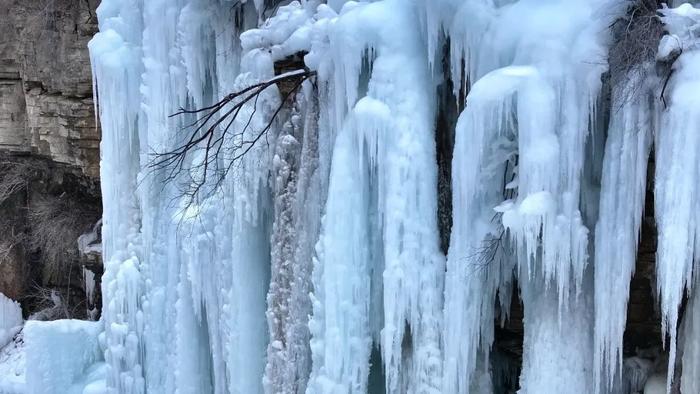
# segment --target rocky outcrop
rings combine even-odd
[[[99,188],[99,154],[100,132],[95,116],[90,62],[87,44],[97,30],[96,8],[100,0],[0,0],[0,132],[0,263],[0,292],[22,302],[26,314],[53,307],[49,301],[61,298],[65,308],[85,310],[86,292],[93,289],[101,273],[101,261],[92,254],[89,261],[79,252],[77,239],[84,232],[91,232],[100,215],[101,207]],[[86,268],[96,274],[96,279],[85,286]]]
[[[26,152],[49,157],[54,161],[78,167],[88,176],[95,177],[99,176],[99,147],[100,133],[95,120],[89,57],[87,43],[97,29],[95,11],[97,0],[0,0],[0,69],[0,149]]]

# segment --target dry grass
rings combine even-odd
[[[15,232],[14,229],[11,229],[11,234],[4,236],[0,241],[0,264],[6,263],[11,259],[13,254],[18,246],[26,239],[25,234],[20,232]]]
[[[30,275],[29,279],[37,284],[23,296],[29,312],[36,312],[35,318],[45,320],[71,317],[84,318],[86,305],[85,295],[80,282],[81,264],[77,240],[84,233],[90,231],[100,216],[100,201],[92,193],[91,184],[68,170],[55,166],[44,159],[24,156],[18,157],[9,155],[0,158],[0,228],[5,230],[0,237],[0,264],[29,264],[24,268]]]
[[[1,205],[18,192],[27,188],[28,183],[34,175],[40,170],[36,165],[29,161],[4,161],[0,163],[0,205]]]
[[[30,205],[28,213],[28,219],[31,229],[31,235],[28,240],[30,250],[41,252],[45,280],[53,281],[65,276],[73,264],[77,262],[79,257],[77,243],[78,237],[89,230],[96,220],[98,214],[90,205],[82,205],[73,196],[64,195],[58,196],[43,196],[35,199]]]
[[[28,162],[2,161],[0,164],[0,207],[1,207],[22,191],[26,190],[32,176],[37,170],[34,165]],[[10,260],[17,247],[26,239],[25,235],[21,227],[17,223],[17,216],[14,211],[0,213],[0,228],[4,228],[5,232],[0,239],[0,264],[4,263]]]

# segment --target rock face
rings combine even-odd
[[[79,167],[87,175],[96,178],[99,174],[99,147],[100,133],[95,120],[89,57],[86,44],[98,28],[95,13],[97,0],[0,0],[0,97],[0,149],[28,152],[48,157],[54,161]]]
[[[64,307],[86,302],[84,291],[95,282],[86,287],[83,280],[85,269],[97,274],[97,282],[102,269],[99,261],[82,262],[76,241],[81,232],[89,232],[100,217],[101,205],[99,191],[99,154],[100,132],[95,116],[90,62],[87,44],[97,30],[96,8],[100,0],[0,0],[0,292],[22,302],[26,314],[53,306],[45,305],[48,294],[52,300],[57,295],[66,300]]]

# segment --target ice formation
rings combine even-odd
[[[700,254],[700,249],[696,249],[700,235],[695,214],[700,206],[696,186],[700,170],[698,166],[697,153],[700,146],[700,133],[696,132],[700,124],[697,90],[700,86],[700,79],[696,71],[700,61],[697,45],[699,37],[697,31],[700,21],[700,12],[687,3],[672,10],[664,9],[664,18],[672,39],[680,43],[682,51],[676,62],[670,94],[671,104],[665,114],[660,132],[656,133],[655,148],[657,152],[657,162],[655,192],[655,209],[659,233],[657,260],[657,285],[661,306],[663,330],[670,335],[670,357],[667,381],[669,385],[673,375],[676,356],[676,329],[679,319],[678,314],[685,290],[692,287],[695,262]]]
[[[14,335],[16,335],[23,323],[21,307],[18,303],[8,298],[4,294],[0,293],[0,349],[11,341]]]
[[[102,327],[98,322],[94,322],[74,320],[60,320],[51,322],[29,321],[24,328],[24,334],[26,358],[26,390],[30,393],[88,393],[92,390],[103,385],[105,366],[102,362],[103,356],[99,345],[98,335]]]
[[[605,150],[606,159],[603,163],[600,206],[595,236],[595,253],[594,296],[596,304],[595,331],[595,342],[596,384],[611,386],[622,365],[622,346],[627,314],[627,305],[630,289],[630,281],[634,272],[646,191],[647,167],[655,123],[653,101],[644,86],[639,99],[627,101],[624,97],[626,90],[623,86],[613,92],[615,102],[623,103],[619,110],[614,112],[611,119]],[[608,381],[601,381],[601,374],[608,377]],[[638,80],[629,83],[643,83]]]
[[[523,304],[522,370],[516,378],[521,393],[631,392],[663,382],[671,390],[678,363],[683,365],[679,386],[684,393],[699,390],[700,314],[694,271],[697,259],[700,159],[700,91],[699,10],[688,4],[660,10],[666,32],[655,59],[647,59],[615,85],[608,78],[608,55],[613,37],[608,26],[628,10],[615,0],[406,0],[356,1],[103,0],[98,10],[100,31],[89,44],[102,134],[104,306],[100,322],[29,323],[26,327],[28,392],[205,393],[495,393],[511,372],[494,348],[497,325],[507,322],[514,299]],[[661,375],[643,356],[623,359],[623,336],[647,189],[647,166],[652,149],[655,155],[654,213],[658,224],[657,292],[670,355]],[[438,173],[436,137],[440,133],[455,133],[451,169],[452,229],[438,223]],[[203,139],[174,169],[153,166],[155,154],[183,147],[198,123],[213,124],[214,158]],[[209,119],[195,109],[217,106],[226,95],[272,79],[276,81],[240,106],[241,95],[221,104],[222,110]],[[460,113],[442,131],[435,119],[447,110],[438,92],[446,86]],[[440,247],[441,231],[451,234],[447,254]],[[653,62],[668,65],[670,74],[656,75]],[[64,363],[61,352],[77,355]],[[685,294],[691,298],[681,318]]]

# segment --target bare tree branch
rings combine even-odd
[[[181,108],[169,117],[188,115],[194,115],[199,118],[183,128],[189,131],[189,136],[184,143],[171,150],[153,153],[153,159],[149,164],[150,171],[165,171],[164,183],[172,182],[180,178],[183,173],[189,174],[189,170],[201,170],[201,175],[196,179],[190,174],[188,184],[183,191],[184,195],[189,198],[188,207],[207,185],[211,192],[217,190],[233,167],[239,163],[241,158],[251,151],[269,131],[288,100],[301,87],[304,82],[316,75],[315,71],[304,69],[298,69],[249,86],[226,96],[221,100],[206,107],[195,109]],[[257,110],[258,98],[269,86],[291,84],[291,89],[282,92],[283,98],[264,126],[250,139],[245,138],[246,132],[250,127]],[[252,110],[241,130],[234,130],[233,124],[246,104],[252,104]],[[201,163],[187,167],[187,159],[193,152],[204,152],[204,157]],[[228,160],[224,168],[218,168],[222,158]],[[227,141],[231,141],[234,146],[225,146]]]

